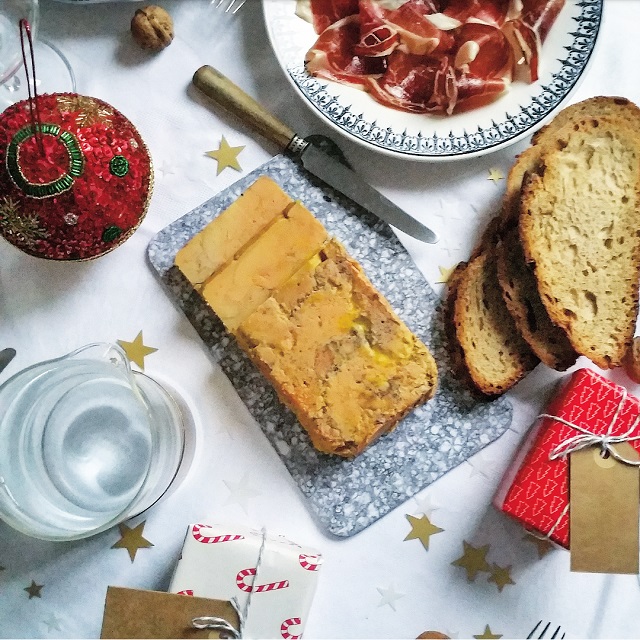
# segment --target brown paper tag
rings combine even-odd
[[[222,617],[237,630],[239,624],[238,615],[230,602],[206,598],[159,592],[115,587],[110,586],[107,591],[101,637],[119,639],[132,638],[164,639],[175,638],[220,638],[220,632],[208,629],[199,630],[191,627],[192,618],[207,616]]]
[[[639,573],[639,527],[640,471],[638,467],[619,462],[612,456],[603,459],[600,447],[589,447],[570,454],[570,547],[572,571],[607,573]],[[623,457],[634,461],[640,459],[634,448],[628,442],[615,445],[616,451]]]

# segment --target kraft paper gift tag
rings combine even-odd
[[[230,602],[205,598],[151,591],[115,587],[109,586],[107,592],[101,638],[130,639],[146,638],[151,639],[185,638],[190,639],[231,637],[223,632],[209,629],[197,629],[192,626],[192,619],[211,616],[225,619],[234,629],[239,629],[238,615]]]
[[[571,570],[583,572],[638,574],[639,570],[639,526],[640,472],[639,467],[620,462],[612,456],[603,457],[600,447],[590,447],[570,453],[570,492],[569,501]],[[638,461],[640,456],[627,441],[613,446],[619,455],[631,461]]]

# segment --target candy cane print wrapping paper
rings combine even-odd
[[[235,599],[241,612],[246,613],[242,632],[244,638],[282,638],[286,640],[296,640],[301,637],[312,602],[322,557],[317,551],[303,547],[281,536],[276,536],[241,525],[195,524],[189,526],[181,554],[171,582],[170,592],[226,600]]]

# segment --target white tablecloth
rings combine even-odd
[[[120,538],[117,528],[78,543],[50,543],[29,539],[0,523],[0,637],[98,637],[107,584],[166,590],[188,523],[215,520],[263,526],[324,552],[326,560],[306,633],[306,638],[413,638],[430,628],[461,638],[483,634],[486,626],[505,637],[525,637],[538,620],[549,621],[571,637],[638,637],[640,633],[640,590],[636,576],[610,576],[569,573],[569,554],[558,549],[539,559],[534,545],[523,540],[523,529],[490,506],[492,495],[521,438],[559,375],[540,366],[509,394],[514,407],[513,427],[501,439],[350,540],[330,539],[315,525],[296,486],[218,366],[213,363],[192,326],[165,293],[146,262],[146,245],[160,229],[235,181],[240,175],[228,169],[216,177],[216,164],[204,152],[217,148],[223,134],[232,146],[247,145],[239,157],[244,174],[268,160],[277,150],[202,99],[189,85],[193,71],[206,62],[217,67],[301,133],[333,133],[297,98],[270,51],[259,0],[249,0],[235,18],[215,13],[206,0],[163,0],[176,23],[174,42],[158,56],[145,53],[130,40],[129,23],[138,2],[79,6],[42,0],[42,33],[64,51],[76,72],[79,92],[105,99],[131,118],[148,144],[156,166],[156,185],[150,209],[140,229],[120,248],[95,262],[61,264],[30,258],[6,242],[0,241],[0,347],[16,347],[17,357],[0,377],[0,382],[26,366],[95,341],[131,340],[143,329],[145,343],[159,350],[146,359],[146,371],[170,381],[186,397],[197,418],[198,450],[187,480],[165,501],[145,515],[144,536],[155,545],[139,551],[133,564],[125,551],[110,548]],[[443,238],[437,246],[424,245],[403,235],[401,239],[436,290],[441,291],[439,268],[467,258],[470,248],[499,203],[505,183],[488,181],[489,168],[505,173],[528,141],[474,160],[434,164],[398,160],[373,154],[342,138],[340,144],[358,171],[382,192],[438,231]],[[638,32],[640,1],[607,0],[603,25],[592,64],[572,102],[594,95],[623,95],[640,103]],[[461,556],[464,539],[476,546],[490,544],[488,560],[509,568],[514,583],[501,591],[483,575],[468,583],[464,570],[450,564]],[[419,515],[424,509],[444,532],[432,537],[428,552],[416,541],[403,541],[410,529],[405,514]],[[24,592],[32,580],[43,587],[38,598]]]

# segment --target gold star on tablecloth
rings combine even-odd
[[[117,341],[119,345],[123,348],[129,360],[135,363],[140,369],[144,371],[144,358],[148,355],[157,351],[157,348],[149,347],[143,344],[143,334],[141,330],[136,337],[133,342],[130,342],[122,340]]]
[[[132,563],[139,549],[153,547],[154,545],[142,536],[145,524],[144,521],[132,529],[123,523],[119,525],[121,539],[110,548],[125,548],[128,552]]]
[[[523,537],[523,540],[533,543],[536,546],[539,558],[543,558],[546,554],[554,548],[554,546],[549,540],[544,538],[540,538],[531,534],[528,534]]]
[[[452,274],[455,270],[457,265],[453,265],[452,267],[444,267],[439,265],[438,267],[440,274],[440,278],[435,282],[444,284],[447,283]]]
[[[487,640],[496,640],[502,638],[502,634],[496,634],[492,633],[489,625],[486,625],[483,633],[479,635],[474,635],[473,638],[480,640],[480,639]]]
[[[206,152],[206,155],[216,160],[218,164],[217,169],[217,176],[226,168],[229,167],[238,171],[242,170],[237,159],[237,157],[241,151],[246,147],[243,146],[231,147],[223,135],[220,145],[218,149]]]
[[[504,176],[500,169],[495,168],[491,168],[490,170],[489,168],[489,174],[488,179],[492,181],[496,184],[497,184],[497,182],[504,179]]]
[[[432,524],[427,516],[423,514],[420,519],[406,513],[406,517],[411,525],[411,532],[405,537],[404,541],[415,539],[419,539],[426,551],[429,549],[429,542],[430,536],[442,532],[442,529]]]
[[[505,586],[511,584],[511,585],[515,584],[510,575],[511,566],[501,567],[495,563],[491,565],[491,574],[488,579],[488,582],[494,582],[497,586],[499,591],[501,592]]]
[[[473,546],[466,541],[463,541],[464,555],[450,564],[462,567],[466,570],[468,581],[471,582],[475,580],[479,572],[491,572],[491,568],[486,559],[486,556],[491,545],[487,545],[477,548]]]
[[[35,597],[41,598],[41,591],[44,585],[38,585],[32,579],[31,585],[23,589],[29,594],[29,600]]]

